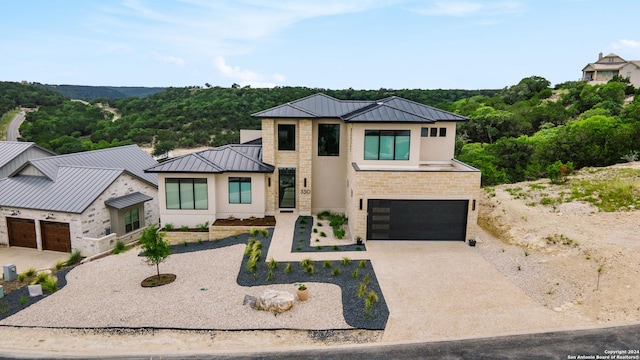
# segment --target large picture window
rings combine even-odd
[[[136,208],[129,211],[125,212],[124,218],[125,226],[125,232],[128,233],[132,231],[136,230],[140,228],[139,210],[140,209]]]
[[[208,199],[207,180],[202,178],[168,178],[165,180],[166,196],[166,209],[189,209],[206,210],[208,207]]]
[[[318,156],[339,156],[340,144],[340,124],[318,124]]]
[[[252,199],[251,192],[251,178],[239,177],[229,177],[229,203],[234,204],[247,204],[251,203]]]
[[[364,157],[365,160],[409,160],[410,144],[410,130],[365,130]]]
[[[291,124],[278,124],[278,150],[295,150],[295,125]]]

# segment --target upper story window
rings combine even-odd
[[[410,130],[365,130],[364,153],[364,160],[409,160],[410,146]]]
[[[165,178],[166,204],[166,209],[194,209],[199,210],[208,208],[208,200],[207,179],[201,178]]]
[[[421,137],[438,137],[436,136],[442,137],[446,137],[447,130],[448,129],[443,127],[441,128],[431,127],[433,128],[421,128]]]
[[[295,124],[278,124],[278,150],[295,150]]]
[[[250,204],[252,200],[251,199],[251,178],[247,177],[229,177],[229,203],[234,204]]]
[[[340,124],[318,124],[318,156],[339,156],[340,144]]]

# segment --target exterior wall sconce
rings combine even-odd
[[[269,176],[268,181],[268,187],[271,187],[271,179]]]
[[[476,207],[476,202],[475,198],[472,202],[472,211],[475,211]]]
[[[16,210],[13,210],[11,214],[11,216],[13,216],[20,215],[20,211]]]
[[[307,186],[307,178],[304,178],[304,188],[308,187]]]
[[[45,219],[49,220],[51,219],[55,219],[54,214],[52,213],[50,213],[46,215]]]
[[[359,210],[362,210],[363,208],[363,199],[359,199]]]

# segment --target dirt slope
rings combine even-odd
[[[552,185],[547,179],[506,185],[486,189],[480,202],[479,224],[485,231],[479,240],[478,249],[484,256],[535,300],[547,307],[575,318],[579,324],[614,324],[640,321],[640,211],[636,210],[640,197],[640,161],[596,169],[583,169],[572,176],[566,184]],[[601,196],[609,190],[632,193],[631,203],[620,207],[619,211],[605,212],[601,208],[617,207],[619,203],[607,204],[599,199],[618,195]],[[568,201],[572,196],[592,201]]]

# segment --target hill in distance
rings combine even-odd
[[[109,86],[95,86],[73,85],[61,85],[37,84],[71,99],[81,99],[91,101],[97,98],[120,99],[131,97],[135,97],[144,98],[162,91],[166,89],[162,87],[131,87]]]

